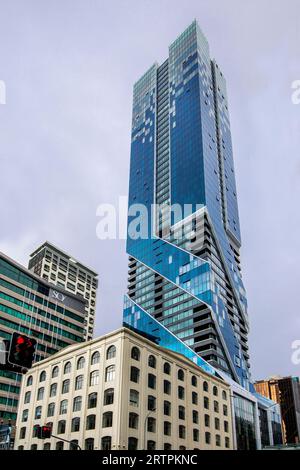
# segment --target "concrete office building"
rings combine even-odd
[[[287,444],[295,444],[300,443],[300,386],[299,377],[290,376],[288,377],[272,377],[266,380],[257,381],[254,385],[257,392],[279,404],[281,409],[282,423],[284,442]]]
[[[29,269],[39,276],[45,279],[50,283],[61,287],[67,291],[81,296],[85,298],[87,302],[86,306],[85,337],[86,341],[92,339],[95,321],[96,303],[96,298],[98,283],[98,274],[63,251],[52,244],[46,241],[33,252],[30,256]]]
[[[0,252],[0,341],[3,346],[3,340],[10,340],[13,332],[19,332],[36,339],[37,343],[35,360],[38,361],[73,343],[84,341],[85,333],[84,327],[85,313],[85,299],[67,292],[62,288],[51,285],[5,255]],[[15,422],[20,390],[21,374],[6,370],[4,366],[0,364],[0,420]]]
[[[85,449],[121,450],[154,449],[230,449],[233,445],[230,388],[224,380],[207,372],[185,356],[161,347],[151,340],[127,328],[121,329],[81,345],[73,345],[45,360],[34,365],[23,379],[17,426],[15,449],[67,449],[79,446]],[[51,424],[55,437],[41,441],[36,437],[33,430],[35,425]],[[59,438],[67,439],[71,444],[64,442]]]

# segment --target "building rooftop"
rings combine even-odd
[[[0,259],[2,258],[3,259],[7,262],[14,266],[25,274],[30,277],[34,280],[48,287],[53,290],[54,289],[59,292],[63,293],[67,296],[77,300],[85,305],[88,302],[81,296],[73,293],[65,290],[65,289],[59,286],[54,285],[50,283],[46,280],[40,277],[16,261],[9,257],[5,254],[1,252],[0,253]]]
[[[98,273],[84,264],[80,262],[67,253],[50,242],[46,240],[46,241],[30,254],[30,258],[32,258],[39,253],[42,249],[47,248],[50,250],[55,252],[61,256],[68,259],[68,261],[72,262],[72,263],[77,265],[81,268],[85,270],[90,272],[94,277],[98,277]]]
[[[62,349],[56,353],[32,365],[32,369],[41,368],[45,367],[49,362],[58,361],[66,355],[71,353],[74,354],[87,346],[93,345],[97,343],[115,336],[122,334],[138,339],[147,345],[155,349],[162,354],[167,354],[168,356],[185,363],[187,367],[191,368],[200,372],[209,378],[229,386],[228,382],[223,378],[211,374],[204,370],[191,360],[179,353],[161,346],[150,340],[138,333],[124,326],[102,336],[85,342],[79,343],[75,343]]]

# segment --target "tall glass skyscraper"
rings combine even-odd
[[[169,47],[169,56],[161,65],[155,64],[134,84],[131,152],[127,251],[129,255],[129,274],[128,299],[160,322],[207,362],[227,375],[247,389],[251,386],[249,369],[247,300],[241,274],[240,255],[241,240],[226,84],[224,77],[218,65],[210,56],[209,45],[198,24],[195,20]],[[141,226],[136,223],[139,214]]]

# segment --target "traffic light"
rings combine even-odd
[[[33,429],[34,429],[34,432],[33,437],[37,437],[37,438],[41,439],[41,426],[39,425],[35,425]]]
[[[51,426],[47,425],[43,426],[42,425],[42,429],[41,436],[42,434],[42,439],[46,439],[51,437],[52,431],[52,430]]]
[[[11,341],[10,346],[8,357],[8,362],[13,365],[28,369],[32,366],[33,361],[35,353],[36,345],[36,340],[28,337],[19,333],[13,333]]]
[[[46,425],[42,426],[38,425],[35,425],[34,428],[34,437],[36,437],[39,439],[45,439],[50,438],[52,433],[52,429],[50,425]]]

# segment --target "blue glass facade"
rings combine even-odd
[[[199,356],[189,347],[162,325],[154,319],[129,298],[125,295],[123,319],[123,325],[140,333],[148,335],[146,336],[160,346],[173,351],[186,357],[196,364],[206,372],[218,377],[221,378],[213,367]]]
[[[209,44],[195,21],[170,45],[168,58],[161,66],[154,64],[134,86],[130,177],[127,251],[129,255],[129,297],[144,310],[166,326],[209,363],[225,372],[249,390],[250,382],[247,339],[248,329],[246,296],[241,276],[239,253],[241,243],[228,107],[225,80],[216,62],[210,59]],[[148,236],[138,237],[133,231],[136,210],[132,210],[135,204],[143,205],[147,210]],[[184,225],[189,227],[181,238],[175,237],[176,230]],[[163,209],[155,207],[154,203],[164,205]],[[180,207],[182,211],[173,210],[174,206]]]
[[[237,442],[239,448],[254,448],[257,444],[257,401],[249,372],[247,300],[241,274],[240,255],[241,240],[226,84],[223,74],[215,61],[210,58],[209,45],[195,20],[169,47],[169,55],[162,65],[154,64],[134,86],[127,245],[129,260],[128,292],[124,308],[124,324],[152,338],[161,345],[184,355],[212,374],[220,374],[246,393],[247,398],[237,395],[239,406],[235,403],[237,434],[246,431],[246,440]],[[134,222],[137,215],[136,204],[146,209],[147,232],[133,233],[138,225]],[[261,420],[266,441],[266,424],[264,411],[261,411]]]

